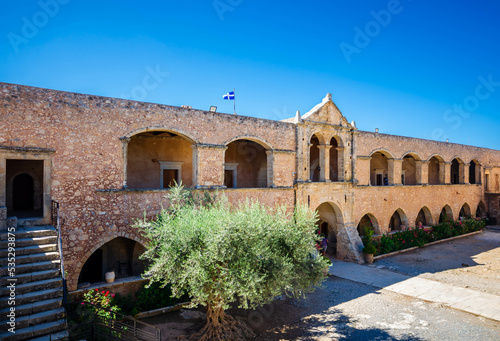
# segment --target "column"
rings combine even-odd
[[[193,183],[196,188],[213,188],[222,187],[224,184],[224,158],[227,147],[228,146],[222,145],[198,144],[196,145],[192,145],[193,151]]]
[[[440,179],[440,183],[443,184],[451,184],[451,162],[440,162],[439,164],[440,166],[439,171]]]
[[[267,187],[271,187],[272,188],[276,187],[275,180],[274,172],[275,158],[274,151],[272,150],[266,150],[267,158]]]
[[[348,150],[348,148],[341,147],[337,147],[337,155],[343,157],[339,157],[337,161],[338,167],[338,182],[350,181],[349,180],[349,174],[347,174],[347,178],[346,180],[345,172],[346,168],[345,167],[346,161],[344,161],[349,159],[348,155],[346,155],[346,150]]]
[[[460,172],[461,172],[463,168],[463,176],[460,177],[461,181],[459,182],[465,184],[470,184],[470,178],[469,174],[470,170],[470,164],[468,163],[464,164],[461,164],[460,167]],[[463,177],[463,182],[462,180]]]
[[[120,139],[122,143],[122,149],[123,169],[123,181],[122,188],[128,188],[127,179],[127,175],[128,155],[128,144],[131,138],[125,137],[121,138]]]
[[[420,174],[420,179],[419,181],[418,175],[418,162],[417,164],[417,184],[420,184],[425,185],[429,183],[429,161],[416,161],[419,162],[420,164],[421,169]]]
[[[389,160],[392,160],[393,174],[393,180],[391,184],[391,178],[389,175],[389,184],[392,185],[402,185],[401,176],[402,178],[402,169],[403,159],[388,159],[388,163],[390,164],[391,163]],[[390,174],[391,165],[389,168],[388,173]]]
[[[331,145],[318,145],[319,153],[319,158],[320,172],[319,181],[322,182],[330,182],[330,151]]]

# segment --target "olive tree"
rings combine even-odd
[[[279,295],[299,296],[311,290],[325,278],[329,262],[319,255],[315,247],[317,240],[315,214],[302,206],[297,206],[292,214],[283,207],[268,208],[257,202],[247,202],[237,207],[231,205],[222,194],[214,199],[207,195],[201,200],[195,200],[189,192],[178,186],[171,189],[169,196],[170,206],[150,221],[144,220],[136,224],[146,232],[149,242],[143,257],[151,262],[145,274],[152,282],[158,281],[164,285],[170,284],[173,296],[179,297],[188,292],[193,306],[204,305],[207,310],[207,323],[194,337],[200,340],[241,340],[253,336],[253,332],[242,322],[225,313],[230,304],[236,304],[243,309],[252,308],[269,302]]]

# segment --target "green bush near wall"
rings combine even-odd
[[[485,220],[477,218],[470,218],[457,221],[449,221],[433,226],[431,231],[423,228],[416,228],[411,230],[398,232],[388,235],[389,234],[384,234],[379,241],[374,240],[372,242],[376,249],[375,256],[389,253],[417,246],[422,247],[429,243],[436,241],[482,230],[486,224]]]

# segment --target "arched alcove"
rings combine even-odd
[[[79,275],[78,283],[82,283],[86,282],[93,283],[104,281],[104,273],[114,271],[116,279],[142,275],[144,271],[146,263],[138,258],[145,250],[143,245],[133,240],[123,237],[117,237],[104,244],[92,253],[90,257],[87,259],[82,268]]]
[[[459,218],[463,219],[466,218],[470,218],[471,216],[471,212],[470,207],[467,203],[463,203],[465,204],[461,207],[459,214]]]
[[[359,235],[361,237],[365,235],[365,229],[366,227],[374,229],[373,230],[375,235],[376,234],[381,234],[380,228],[377,220],[375,216],[369,213],[370,214],[365,214],[360,220],[357,226],[357,230]]]
[[[409,154],[404,156],[402,164],[401,184],[405,185],[416,185],[417,183],[417,167],[416,158],[412,155]]]
[[[399,209],[395,211],[391,217],[389,225],[389,230],[390,232],[403,230],[404,229],[408,228],[408,220],[406,215],[402,209]]]
[[[430,185],[434,185],[443,184],[444,182],[444,162],[442,158],[438,156],[434,156],[429,159],[428,170],[428,182]]]
[[[486,211],[487,213],[486,205],[481,201],[480,201],[477,207],[475,216],[477,217],[475,218],[484,218],[487,216]]]
[[[193,142],[183,136],[171,131],[146,131],[135,135],[130,138],[127,148],[127,181],[128,187],[138,189],[149,189],[168,188],[182,181],[183,185],[187,187],[193,187]]]
[[[449,205],[445,205],[441,211],[439,219],[439,223],[442,223],[448,221],[453,221],[453,213],[451,208]]]
[[[225,152],[224,177],[224,185],[228,188],[259,188],[268,186],[268,169],[266,148],[257,142],[245,139],[239,139],[229,143]]]
[[[385,152],[377,151],[371,155],[370,166],[370,175],[371,185],[376,186],[381,186],[388,185],[388,156]]]
[[[432,215],[430,211],[427,207],[423,206],[420,210],[415,221],[415,227],[432,226],[433,224]]]

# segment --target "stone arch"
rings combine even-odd
[[[463,184],[464,182],[464,163],[462,159],[456,156],[451,160],[450,175],[450,183],[453,184]]]
[[[404,153],[401,158],[403,159],[404,157],[408,156],[412,156],[415,160],[420,161],[422,161],[422,159],[416,152],[412,151],[408,151]]]
[[[389,232],[403,230],[408,228],[408,219],[406,214],[403,210],[399,208],[393,214],[390,219],[388,230]]]
[[[228,146],[229,144],[238,140],[246,140],[257,143],[265,149],[268,150],[272,150],[273,146],[267,141],[264,138],[253,135],[240,135],[238,136],[230,139],[223,143],[224,145]]]
[[[436,185],[445,183],[445,164],[444,160],[439,154],[434,154],[429,157],[428,162],[428,181],[429,185]]]
[[[417,215],[415,222],[415,226],[417,227],[424,226],[431,226],[433,225],[433,221],[431,212],[427,206],[423,206],[425,207],[422,207]]]
[[[439,223],[442,223],[446,221],[454,221],[453,212],[450,206],[449,205],[445,205],[442,209],[439,218]]]
[[[464,203],[461,208],[459,212],[459,218],[469,218],[473,215],[471,215],[471,210],[469,205],[467,204],[469,203]]]
[[[110,232],[104,235],[101,240],[101,243],[97,245],[92,245],[92,247],[86,252],[84,256],[77,261],[74,267],[75,272],[71,274],[68,279],[70,288],[70,290],[76,289],[80,275],[85,264],[94,253],[99,249],[108,243],[118,238],[124,238],[135,242],[144,248],[147,244],[147,242],[144,238],[136,236],[131,235],[124,231],[118,231],[116,232]]]
[[[321,131],[314,131],[309,134],[307,141],[310,141],[315,135],[318,140],[319,144],[326,144],[326,140],[327,141],[324,135]]]
[[[487,210],[486,206],[483,201],[480,201],[476,209],[475,216],[477,218],[485,218],[487,215]]]
[[[126,151],[126,162],[125,162],[127,185],[128,187],[138,189],[155,189],[168,188],[173,185],[182,182],[187,188],[195,186],[194,180],[195,154],[193,151],[194,140],[183,133],[179,134],[176,130],[171,130],[164,129],[154,130],[150,127],[124,140],[127,144],[125,149]]]
[[[479,162],[477,158],[473,158],[469,163],[469,183],[472,184],[481,184],[481,165]]]
[[[389,171],[389,159],[393,159],[393,155],[384,149],[377,149],[370,154],[370,181],[371,185],[376,186],[381,186],[388,185],[390,176]]]
[[[329,202],[324,202],[318,206],[315,211],[317,212],[318,216],[318,221],[319,233],[327,232],[326,236],[328,241],[328,249],[327,253],[331,255],[336,256],[338,250],[341,246],[338,239],[339,229],[343,227],[344,221],[342,213],[339,207],[333,203]]]
[[[122,139],[127,139],[139,134],[149,132],[158,131],[162,131],[166,132],[173,133],[182,137],[194,144],[199,144],[200,142],[199,140],[189,133],[183,130],[176,127],[160,125],[154,125],[156,126],[151,126],[139,128],[129,132],[122,137]]]
[[[250,140],[245,137],[240,139],[233,139],[227,144],[227,148],[224,153],[224,185],[228,188],[256,188],[267,187],[273,182],[269,178],[268,165],[268,158],[266,146],[270,146],[255,141],[255,139]]]
[[[361,238],[364,234],[364,227],[366,226],[370,226],[374,229],[374,234],[379,235],[381,234],[381,230],[378,221],[374,215],[370,213],[367,213],[360,219],[357,225],[357,231]]]

